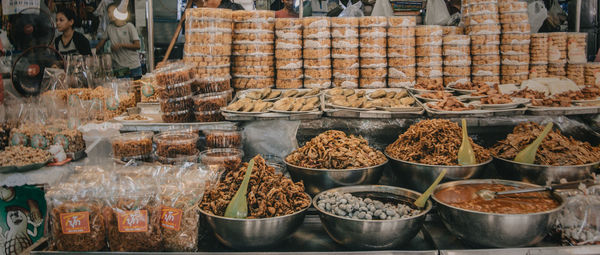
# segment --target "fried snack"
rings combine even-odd
[[[461,128],[455,123],[448,120],[438,119],[425,120],[411,126],[405,133],[401,134],[397,140],[386,148],[386,153],[391,157],[405,161],[433,165],[458,165],[458,151],[461,144],[462,138]],[[486,162],[490,157],[490,153],[484,148],[476,144],[469,138],[474,150],[476,159],[478,163]]]
[[[513,101],[509,95],[501,94],[495,94],[493,95],[489,95],[486,97],[480,99],[480,102],[483,104],[507,104],[513,102]]]
[[[141,157],[146,156],[151,154],[152,150],[152,140],[153,132],[136,132],[130,133],[122,134],[112,138],[111,140],[113,155],[113,157],[119,159],[124,158]]]
[[[418,83],[413,87],[416,89],[420,89],[434,91],[442,91],[444,90],[443,83]]]
[[[198,187],[178,187],[174,185],[162,185],[160,195],[162,206],[161,218],[163,218],[162,225],[162,234],[163,244],[166,251],[183,252],[181,251],[193,252],[198,249],[199,225],[200,214],[199,209],[199,204],[203,194],[204,188],[198,184]],[[179,225],[167,223],[164,217],[177,212],[181,213]]]
[[[310,198],[304,191],[304,184],[301,182],[293,183],[291,179],[285,177],[281,174],[276,174],[274,168],[266,164],[265,160],[259,155],[253,158],[255,163],[250,177],[247,200],[248,208],[248,219],[253,219],[275,217],[291,214],[310,206]],[[200,207],[203,210],[218,216],[223,216],[229,203],[241,185],[243,179],[248,166],[245,162],[241,167],[236,170],[227,172],[222,180],[213,188],[206,191]]]
[[[421,96],[419,97],[431,99],[442,100],[452,96],[452,94],[448,92],[440,91],[435,91],[437,92],[432,92],[418,95]]]
[[[521,98],[525,98],[533,100],[534,99],[544,99],[546,96],[544,92],[543,92],[532,90],[528,88],[525,88],[518,91],[516,91],[510,94],[511,97]]]
[[[568,97],[557,97],[556,95],[552,97],[547,97],[543,99],[535,99],[531,102],[533,106],[537,106],[556,107],[568,107],[572,106],[572,100]]]
[[[471,94],[473,96],[488,96],[493,95],[500,94],[498,87],[498,86],[496,83],[494,86],[490,86],[486,84],[484,84],[479,87],[478,87],[476,92]]]
[[[290,164],[301,167],[319,169],[352,169],[376,166],[385,163],[387,160],[383,153],[369,146],[368,141],[360,136],[356,137],[352,135],[348,136],[343,131],[329,130],[313,138],[302,147],[288,155],[285,160]]]
[[[162,251],[162,246],[161,229],[160,225],[161,217],[161,205],[155,199],[151,199],[141,206],[135,199],[120,198],[115,205],[104,207],[104,214],[106,218],[109,245],[111,251],[131,252],[144,251]],[[139,212],[145,212],[147,213],[146,217],[142,214],[133,213],[137,219],[140,222],[147,225],[145,231],[137,232],[121,232],[119,228],[118,218],[123,216],[124,213]]]
[[[52,250],[61,251],[77,251],[81,252],[86,251],[102,251],[106,246],[106,229],[102,212],[102,205],[96,202],[89,201],[87,202],[65,202],[53,208],[50,217],[50,223],[52,227]],[[61,223],[61,216],[77,212],[88,212],[89,233],[69,233]]]
[[[37,164],[49,162],[53,157],[48,151],[19,145],[16,146],[12,146],[6,147],[4,151],[0,151],[0,166],[24,166],[32,164]]]
[[[473,110],[476,108],[472,105],[467,106],[454,97],[448,97],[438,102],[426,103],[429,108],[434,109],[442,111],[464,111]]]
[[[592,146],[587,142],[578,141],[573,138],[562,135],[559,130],[552,130],[542,142],[537,152],[534,164],[543,165],[563,166],[572,165],[579,165],[596,162],[600,161],[600,148]],[[512,160],[516,157],[517,153],[533,142],[541,133],[544,127],[536,123],[530,122],[528,123],[522,123],[515,127],[512,133],[507,136],[507,138],[499,142],[489,150],[497,157]]]

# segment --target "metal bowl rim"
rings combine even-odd
[[[294,216],[305,212],[311,207],[313,200],[308,193],[304,192],[309,198],[309,205],[305,208],[291,214],[284,215],[273,217],[266,218],[248,219],[231,218],[222,216],[215,215],[211,213],[209,213],[205,211],[201,208],[199,210],[201,213],[207,216],[216,218],[224,220],[235,221],[266,221],[276,219],[280,219],[282,218]]]
[[[577,165],[544,165],[534,164],[522,163],[511,160],[498,157],[494,155],[492,155],[492,159],[497,159],[503,161],[517,165],[527,166],[536,167],[551,168],[568,167],[572,168],[573,167],[587,167],[591,166],[598,165],[600,164],[600,161],[585,164]]]
[[[470,210],[453,206],[443,202],[437,199],[435,195],[438,191],[444,188],[465,184],[490,184],[519,185],[523,185],[533,187],[541,187],[540,185],[523,182],[509,180],[495,179],[473,179],[469,180],[463,180],[447,182],[439,185],[435,188],[430,197],[437,203],[449,208],[460,211],[463,213],[471,213],[484,215],[503,216],[531,216],[549,214],[562,210],[563,207],[566,206],[566,199],[561,195],[554,191],[550,193],[556,197],[560,198],[560,204],[556,208],[546,211],[533,213],[517,214],[511,214],[493,213]]]
[[[286,165],[289,166],[303,170],[313,171],[322,172],[336,172],[357,171],[363,171],[371,169],[376,168],[382,167],[389,163],[389,159],[386,158],[386,161],[383,163],[378,165],[360,168],[342,169],[323,169],[309,168],[297,166],[289,163],[285,159],[283,160]],[[288,154],[285,158],[287,158]]]
[[[327,190],[321,192],[316,195],[312,202],[313,207],[320,213],[339,219],[357,222],[380,223],[402,221],[410,220],[418,218],[422,216],[426,216],[433,208],[433,204],[428,198],[426,209],[422,210],[422,212],[417,215],[408,218],[392,220],[370,220],[354,219],[340,216],[332,214],[323,210],[317,206],[317,198],[326,192],[330,192],[337,189],[349,188],[376,187],[374,186],[381,187],[386,187],[409,192],[410,193],[416,194],[420,196],[423,194],[413,190],[398,187],[383,185],[358,185],[356,186],[352,186],[338,187]],[[368,192],[369,190],[364,191]]]
[[[408,164],[417,165],[415,166],[435,167],[454,168],[455,168],[478,167],[486,165],[493,161],[493,157],[491,157],[486,161],[485,162],[473,165],[435,165],[425,164],[407,161],[401,160],[388,155],[387,151],[383,152],[387,157],[393,161],[396,161]]]

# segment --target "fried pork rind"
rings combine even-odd
[[[458,100],[457,98],[453,97],[447,97],[438,102],[427,103],[427,106],[433,109],[444,111],[464,111],[473,110],[476,108],[472,105],[466,105]]]
[[[280,174],[275,173],[275,169],[267,165],[264,159],[259,155],[254,158],[255,164],[252,171],[249,183],[247,196],[248,208],[248,218],[251,219],[275,217],[291,214],[297,212],[310,206],[310,198],[304,191],[304,187],[303,182],[293,183],[291,179],[287,178]],[[245,162],[238,170],[227,172],[224,178],[213,188],[207,190],[200,206],[201,209],[214,215],[223,216],[229,203],[239,188],[241,184],[248,166]]]
[[[460,147],[462,139],[461,128],[455,123],[448,120],[438,119],[425,120],[411,126],[405,133],[401,134],[397,140],[386,148],[386,153],[393,158],[405,161],[431,165],[458,165],[458,151]],[[490,159],[490,154],[488,150],[476,144],[469,138],[474,151],[477,163],[483,163]]]
[[[544,92],[543,92],[532,90],[528,88],[525,88],[518,91],[516,91],[509,95],[512,97],[521,98],[525,98],[533,100],[536,99],[544,99],[546,96]]]
[[[552,130],[543,141],[538,149],[534,163],[540,165],[566,166],[569,165],[581,165],[600,161],[600,148],[592,146],[589,143],[576,140],[571,137],[563,136],[559,130]],[[543,126],[538,125],[537,123],[530,122],[520,124],[514,128],[513,132],[507,136],[507,138],[499,142],[490,149],[491,153],[497,157],[505,159],[512,160],[516,157],[517,153],[533,142],[543,130]]]
[[[293,165],[301,167],[319,169],[352,169],[376,166],[385,163],[387,160],[383,153],[369,146],[368,141],[361,137],[356,137],[352,135],[348,136],[343,131],[329,130],[313,138],[302,147],[293,152],[286,157],[286,161]]]

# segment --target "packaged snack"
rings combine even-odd
[[[359,88],[369,89],[376,88],[385,88],[387,85],[387,79],[385,78],[363,78],[361,77],[359,81]]]
[[[443,79],[440,75],[440,77],[431,77],[417,76],[416,79],[416,85],[414,86],[429,87],[443,87]]]
[[[305,59],[312,59],[329,58],[331,54],[331,50],[328,48],[319,48],[315,49],[305,48],[303,51],[304,60]]]
[[[358,27],[359,25],[359,18],[355,17],[332,17],[334,18],[330,18],[332,28],[343,27]]]
[[[567,33],[568,63],[573,64],[582,64],[587,62],[587,52],[586,54],[587,46],[587,33]]]
[[[528,34],[532,31],[531,30],[530,24],[526,22],[522,23],[503,23],[502,26],[502,33],[509,34]]]
[[[388,78],[388,85],[390,88],[394,88],[413,87],[416,83],[416,78],[412,77],[413,78]]]
[[[485,84],[489,86],[494,86],[499,84],[500,82],[500,76],[498,75],[493,75],[489,76],[472,76],[471,79],[472,83],[475,84]]]
[[[359,26],[362,27],[386,27],[388,22],[387,17],[371,16],[364,16],[359,18]]]
[[[188,81],[181,83],[163,86],[157,86],[156,88],[156,92],[160,100],[161,99],[167,99],[177,97],[183,97],[188,96],[192,94],[192,84],[194,80],[193,79]]]
[[[494,55],[473,55],[472,58],[472,63],[474,66],[483,65],[500,65],[501,63],[500,59],[500,55],[496,54]]]
[[[192,118],[191,119],[190,111],[188,110],[180,110],[182,111],[170,112],[163,112],[161,116],[163,122],[168,123],[185,123],[190,122]]]
[[[301,79],[277,79],[276,82],[276,88],[281,89],[295,89],[302,88],[303,84],[303,80]]]
[[[528,23],[528,16],[527,12],[514,12],[512,13],[501,13],[500,17],[501,23],[505,24],[510,23]]]
[[[393,17],[388,17],[388,21],[389,27],[415,27],[416,25],[416,17],[414,16],[391,16]]]
[[[303,53],[302,49],[276,49],[275,52],[275,58],[278,59],[301,59],[303,55]]]
[[[491,44],[492,45],[478,45],[472,44],[471,47],[471,54],[474,55],[498,55],[500,51],[500,46]]]
[[[399,37],[410,37],[414,38],[416,33],[415,28],[416,27],[389,27],[387,30],[387,34],[388,38]]]
[[[441,26],[433,25],[419,25],[421,26],[417,26],[415,30],[415,35],[418,36],[442,36],[443,34],[443,29]]]
[[[359,30],[359,34],[362,39],[362,37],[377,38],[384,37],[384,39],[387,35],[386,28],[384,27],[360,27]]]
[[[331,87],[331,79],[321,79],[305,78],[304,81],[304,87],[307,88],[312,88],[325,89]]]
[[[275,29],[301,29],[302,27],[302,21],[301,19],[293,18],[279,18],[275,20]]]
[[[236,170],[241,165],[244,154],[242,150],[234,148],[217,148],[213,149],[209,149],[201,152],[199,158],[200,163],[208,166],[211,168],[215,169],[215,168],[225,172],[232,171]]]
[[[441,56],[442,54],[442,47],[436,46],[417,46],[416,49],[416,56],[422,57]]]
[[[522,54],[520,55],[502,55],[502,64],[505,65],[529,65],[530,55],[526,54]]]
[[[331,57],[336,58],[358,58],[359,56],[359,48],[334,48],[332,49],[331,50]]]
[[[319,58],[315,59],[305,59],[303,62],[304,68],[307,69],[321,69],[330,68],[331,66],[331,59],[329,58]]]
[[[464,29],[463,27],[455,26],[443,26],[443,36],[450,35],[463,35],[464,33]]]
[[[218,110],[222,107],[227,106],[228,100],[228,91],[223,92],[207,93],[199,94],[193,97],[194,111],[211,111]]]
[[[360,47],[363,48],[379,48],[386,47],[387,43],[387,38],[385,37],[361,37],[360,40]]]
[[[528,75],[529,73],[529,68],[528,64],[522,65],[505,65],[503,64],[501,70],[502,68],[502,75],[511,75],[515,76]]]
[[[277,72],[277,79],[299,79],[303,78],[303,71],[300,67],[300,69],[278,69]]]
[[[360,61],[360,67],[363,68],[378,68],[387,67],[387,59],[385,58],[361,58]]]
[[[443,67],[444,76],[460,76],[465,77],[463,76],[468,76],[471,74],[471,70],[470,66],[447,66]]]
[[[310,68],[305,68],[304,73],[304,77],[307,79],[331,79],[332,75],[332,71],[329,67],[327,68],[320,68],[316,69]]]
[[[262,88],[270,88],[274,86],[274,82],[275,82],[273,77],[265,77],[251,78],[241,77],[237,77],[233,79],[233,84],[232,86],[237,89],[241,89]]]
[[[472,25],[468,27],[467,26],[467,31],[466,31],[468,35],[497,35],[501,34],[501,29],[500,25],[492,24],[486,24],[482,25]]]
[[[468,76],[445,76],[443,77],[444,81],[444,86],[449,87],[447,86],[451,86],[464,85],[471,84],[471,79],[470,75]]]
[[[331,37],[331,32],[329,27],[322,27],[306,28],[306,26],[303,30],[303,38],[306,39],[321,39],[319,38],[327,39]]]
[[[388,66],[395,67],[406,67],[413,66],[413,68],[416,64],[416,60],[415,57],[392,57],[388,58]]]
[[[361,68],[360,71],[360,77],[363,78],[383,78],[387,77],[387,68],[385,67],[381,67],[379,68]]]
[[[499,8],[499,12],[502,13],[521,12],[519,13],[525,12],[526,14],[527,10],[527,4],[526,2],[512,1],[507,1],[503,2],[499,2],[498,4]]]
[[[152,140],[153,132],[143,131],[141,132],[137,132],[127,133],[121,134],[110,139],[112,147],[112,153],[114,158],[126,162],[132,159],[144,159],[148,158],[151,154],[152,150]]]
[[[388,77],[393,78],[410,78],[414,79],[416,75],[416,67],[412,66],[399,66],[395,67],[389,67],[388,70]]]
[[[443,76],[443,69],[441,65],[437,66],[417,66],[417,70],[416,75],[420,77],[439,77]]]
[[[359,68],[355,68],[351,69],[334,69],[333,72],[333,77],[336,78],[341,78],[345,79],[350,78],[357,78],[361,75],[360,74]]]
[[[467,35],[447,35],[443,37],[443,45],[470,45],[470,37]]]
[[[333,27],[335,28],[331,28],[331,36],[334,38],[358,38],[359,36],[359,31],[358,27]]]
[[[231,89],[230,83],[232,78],[228,75],[221,77],[213,76],[209,76],[196,79],[192,84],[192,90],[196,93],[210,93],[227,91]]]
[[[443,62],[444,66],[462,66],[471,65],[471,57],[469,56],[444,56],[443,58]]]
[[[336,69],[348,69],[359,68],[360,66],[359,62],[359,58],[335,58],[332,60],[333,68]]]
[[[442,58],[441,56],[435,56],[431,57],[417,57],[416,60],[417,66],[442,66],[443,63]]]
[[[387,50],[385,47],[384,47],[380,47],[382,48],[360,48],[360,57],[363,58],[384,58],[388,55],[386,54]]]
[[[232,14],[232,18],[234,22],[274,22],[275,20],[275,13],[274,11],[262,10],[254,10],[250,11],[241,10],[237,11],[233,11]]]
[[[533,64],[532,63],[529,67],[530,72],[529,73],[529,78],[533,79],[534,78],[538,78],[547,77],[548,75],[548,65],[546,64],[539,65]]]
[[[387,51],[388,55],[388,57],[399,58],[414,58],[416,55],[416,50],[414,46],[396,46],[392,47],[388,47]]]
[[[498,5],[495,3],[480,3],[482,4],[478,4],[466,5],[464,9],[464,14],[467,15],[478,15],[493,14],[497,14],[498,12]]]
[[[357,78],[333,78],[333,87],[346,88],[358,88],[359,79]]]
[[[524,81],[529,79],[529,75],[525,74],[526,75],[502,75],[501,78],[501,83],[499,84],[515,84],[519,85]]]
[[[160,133],[154,136],[153,139],[156,144],[156,155],[164,157],[173,158],[178,155],[194,155],[197,150],[197,142],[199,138],[198,134],[194,132],[188,131],[169,131]]]
[[[502,44],[530,44],[531,40],[530,39],[530,34],[508,34],[504,33],[506,34],[502,34],[501,39]]]
[[[275,48],[278,49],[301,49],[302,47],[302,40],[300,39],[293,39],[278,38],[275,42]]]
[[[441,36],[417,36],[416,39],[416,45],[419,46],[441,46],[443,41]]]
[[[302,18],[303,26],[305,28],[325,27],[327,28],[331,26],[331,21],[329,17],[320,17],[314,16],[316,17],[306,17]]]
[[[472,68],[472,75],[475,76],[499,76],[500,74],[500,65],[473,65]]]
[[[489,34],[487,35],[471,35],[471,45],[499,45],[500,43],[500,35],[498,34]]]
[[[444,45],[443,48],[443,54],[444,56],[459,55],[470,55],[470,46],[468,45]]]
[[[585,69],[585,64],[573,64],[569,63],[568,65],[567,63],[567,77],[578,85],[582,86],[585,85],[585,75],[584,77]]]
[[[217,122],[222,121],[225,119],[222,115],[220,110],[211,110],[207,111],[196,111],[194,112],[195,120],[198,122]]]
[[[332,47],[335,48],[358,48],[360,44],[359,45],[360,42],[358,38],[353,38],[349,37],[351,38],[333,38],[332,41]]]
[[[416,44],[416,42],[414,37],[388,37],[387,42],[388,40],[388,47],[413,47],[413,49]]]
[[[492,14],[485,14],[469,15],[464,17],[464,24],[467,26],[473,25],[494,24],[498,24],[500,23],[500,19],[499,14],[496,13]]]
[[[172,98],[164,99],[160,99],[160,103],[161,111],[164,112],[173,112],[187,110],[193,105],[192,96],[186,96],[184,97]]]

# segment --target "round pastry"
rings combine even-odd
[[[415,27],[416,25],[416,16],[391,16],[393,17],[388,17],[388,24],[390,28],[395,27]]]
[[[360,78],[359,81],[359,88],[368,89],[381,88],[385,88],[387,85],[387,79],[385,78]]]
[[[301,79],[277,79],[276,82],[276,88],[281,89],[298,89],[303,87],[303,80]]]
[[[403,66],[405,67],[399,66],[395,66],[397,67],[389,67],[388,70],[388,77],[393,78],[412,78],[413,80],[416,75],[416,67],[412,66]]]
[[[333,78],[333,87],[346,88],[358,88],[359,80],[358,78]]]

